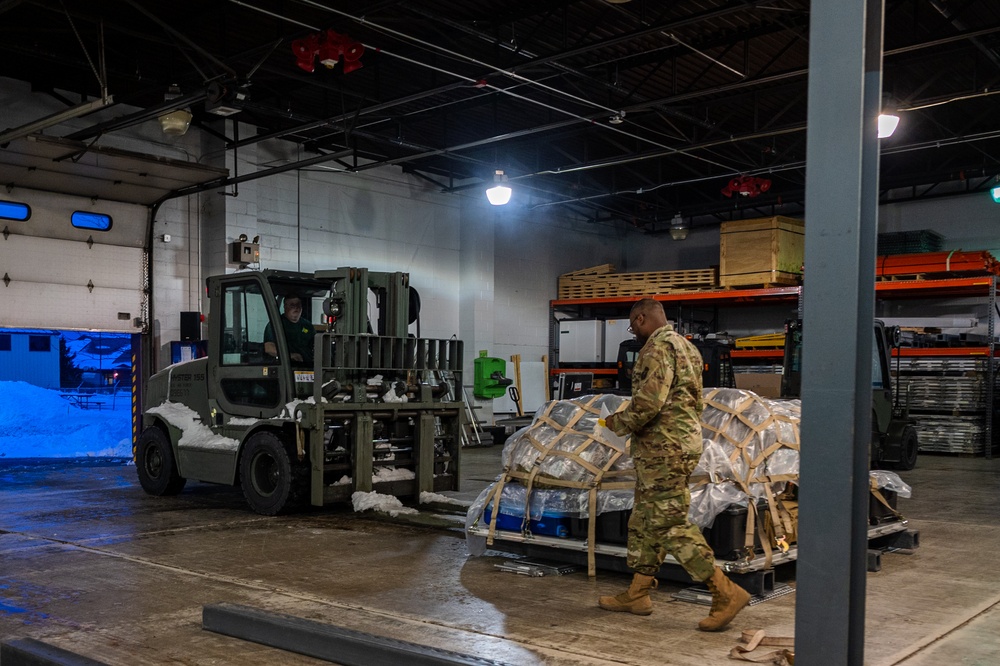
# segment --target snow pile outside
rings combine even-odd
[[[94,398],[103,401],[100,409],[82,409],[61,396],[59,390],[49,390],[20,381],[16,382],[0,382],[0,459],[25,458],[102,457],[131,458],[131,395],[127,392],[121,392],[116,395],[101,395]]]
[[[165,402],[158,406],[147,410],[147,413],[160,415],[166,422],[180,430],[182,434],[177,443],[178,447],[186,448],[215,450],[234,451],[239,447],[239,442],[234,439],[214,434],[211,429],[202,423],[199,415],[188,407],[179,403]]]
[[[404,507],[399,499],[393,496],[384,495],[376,492],[368,492],[358,491],[352,494],[352,503],[355,512],[363,512],[369,510],[387,514],[392,517],[400,515],[416,514],[420,513],[414,508]]]

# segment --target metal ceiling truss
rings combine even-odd
[[[198,107],[212,81],[250,86],[251,97],[239,119],[258,127],[256,135],[225,140],[233,151],[265,140],[284,139],[300,143],[310,155],[277,169],[336,167],[347,172],[397,165],[451,193],[482,186],[501,165],[518,188],[530,188],[534,207],[563,206],[590,219],[619,219],[656,233],[675,211],[702,223],[769,210],[793,210],[802,205],[808,8],[807,0],[687,0],[606,5],[590,0],[498,1],[460,7],[442,0],[322,3],[311,0],[231,0],[225,3],[127,1],[124,6],[98,0],[65,13],[61,1],[0,4],[11,31],[34,12],[46,16],[59,31],[71,16],[85,40],[100,26],[108,33],[109,77],[117,102],[142,105],[142,110],[71,133],[70,138],[87,141],[189,105],[195,112],[195,124],[217,137],[225,136]],[[989,104],[973,99],[1000,81],[1000,9],[983,0],[887,0],[886,13],[885,87],[905,109],[966,95],[970,100],[905,112],[907,135],[883,144],[884,198],[895,198],[907,188],[917,197],[941,190],[934,178],[1000,172],[999,121]],[[364,69],[346,76],[338,70],[308,74],[293,66],[290,41],[331,25],[367,44]],[[0,51],[45,63],[36,76],[53,88],[67,88],[54,67],[68,65],[60,48],[34,50],[10,33]],[[773,178],[775,186],[756,200],[723,198],[719,189],[738,174]],[[183,85],[184,97],[162,102],[167,77]],[[147,60],[125,51],[143,42],[157,51]],[[245,173],[224,183],[244,182],[254,175]],[[184,8],[193,8],[189,19],[179,22]]]

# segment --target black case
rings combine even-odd
[[[897,516],[884,505],[872,494],[869,495],[869,524],[876,525],[897,521]],[[887,502],[893,509],[897,509],[897,493],[893,491],[884,489],[879,490]]]
[[[717,559],[732,560],[740,559],[743,555],[748,508],[742,506],[732,505],[717,515],[712,526],[703,530],[706,540],[713,551]],[[754,550],[762,550],[757,524],[755,525],[754,536]],[[758,505],[757,517],[758,521],[763,519],[763,512],[767,510],[766,502],[760,501]]]
[[[628,524],[631,513],[630,509],[621,511],[607,512],[599,515],[595,527],[595,538],[597,543],[618,544],[627,544]],[[588,536],[589,518],[572,518],[570,522],[570,538],[586,539]]]

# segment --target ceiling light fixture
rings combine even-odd
[[[900,118],[898,114],[897,107],[889,94],[884,94],[882,100],[882,111],[878,117],[878,133],[877,135],[879,139],[891,137],[898,125]]]
[[[900,119],[899,116],[892,112],[884,112],[878,116],[878,138],[888,138],[893,134],[898,125]]]
[[[681,215],[679,211],[671,220],[669,232],[672,239],[678,241],[685,240],[688,236],[690,225]]]
[[[186,108],[182,108],[163,114],[158,117],[163,133],[172,136],[181,136],[185,134],[189,127],[192,117],[190,110]],[[181,92],[179,86],[172,83],[163,99],[168,101],[181,97]]]
[[[496,169],[494,176],[494,186],[486,190],[486,194],[489,201],[492,205],[497,206],[508,204],[512,194],[512,189],[507,185],[508,179],[502,169]]]
[[[250,95],[246,85],[230,84],[216,81],[209,84],[206,90],[205,111],[214,115],[226,117],[239,113]]]
[[[619,125],[623,123],[625,115],[624,110],[614,115],[609,118],[608,123],[614,125]]]

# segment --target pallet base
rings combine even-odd
[[[493,545],[487,547],[493,550],[586,565],[588,545],[585,540],[534,535],[496,529]],[[868,536],[870,547],[878,549],[896,549],[911,550],[919,547],[919,532],[907,529],[908,521],[902,520],[868,527]],[[758,554],[751,560],[728,561],[717,559],[716,563],[729,577],[772,571],[775,566],[795,561],[797,557],[797,545],[792,545],[788,551],[774,553],[769,565],[763,554]],[[630,572],[626,565],[626,546],[598,542],[594,548],[596,568],[626,573]],[[667,555],[656,578],[681,582],[690,581],[690,577],[673,557]],[[477,524],[467,530],[468,534],[485,538],[489,533],[489,529]]]
[[[720,275],[719,281],[721,288],[726,289],[769,288],[796,286],[802,283],[802,275],[798,273],[791,273],[779,271],[763,271],[761,272],[725,275]]]

